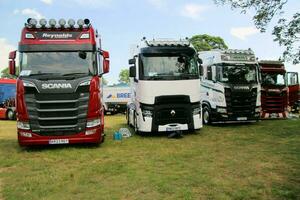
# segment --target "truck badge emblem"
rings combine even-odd
[[[43,84],[42,85],[42,89],[63,89],[72,88],[72,85],[69,83],[45,83]]]
[[[170,114],[171,114],[172,117],[174,117],[176,113],[175,110],[171,110]]]

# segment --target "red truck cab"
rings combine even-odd
[[[11,120],[15,119],[15,106],[16,86],[16,81],[15,79],[1,78],[0,81],[0,119],[6,119]]]
[[[50,19],[48,23],[45,19],[41,19],[38,24],[36,19],[29,18],[22,31],[21,38],[18,49],[19,53],[19,76],[17,80],[16,102],[18,142],[21,146],[36,145],[61,144],[84,143],[93,143],[98,144],[104,141],[104,112],[101,100],[102,91],[101,76],[109,71],[109,53],[101,49],[101,41],[99,36],[90,23],[88,19],[82,20],[78,20],[77,25],[73,19],[67,21],[61,18],[57,24],[55,19]],[[15,63],[16,51],[10,53],[9,58],[9,66],[11,75],[16,73]]]
[[[264,61],[259,61],[260,68],[262,81],[261,86],[262,86],[261,93],[261,103],[262,107],[261,116],[262,119],[271,118],[287,118],[288,114],[288,89],[286,79],[286,71],[283,62],[279,61],[271,61],[268,60]]]

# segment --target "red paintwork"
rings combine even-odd
[[[287,86],[265,85],[262,83],[261,88],[262,86],[261,93],[261,118],[265,119],[268,118],[287,118],[288,116],[287,108],[288,104],[288,90]],[[261,72],[267,74],[280,74],[285,75],[286,71],[283,63],[276,61],[262,61],[260,62],[259,63]]]
[[[98,75],[92,78],[90,85],[90,100],[88,110],[88,119],[101,118],[101,125],[97,127],[87,128],[86,131],[95,129],[97,133],[90,135],[85,135],[85,132],[82,132],[75,135],[59,136],[41,136],[31,131],[18,129],[18,141],[21,146],[36,145],[45,145],[49,144],[49,140],[54,139],[68,139],[70,144],[79,143],[101,143],[104,139],[103,135],[104,129],[104,109],[103,111],[100,95],[100,81]],[[73,44],[89,44],[96,45],[96,39],[95,32],[92,26],[88,28],[78,29],[33,29],[25,27],[22,31],[21,40],[18,45],[40,45],[55,44],[59,45],[64,44],[64,45]],[[61,31],[65,33],[68,32],[72,32],[76,31],[82,33],[79,34],[77,39],[67,40],[43,40],[35,38],[36,39],[26,39],[25,36],[26,33],[30,33],[34,35],[38,30],[45,31],[50,31],[57,32]],[[18,79],[17,86],[17,109],[18,113],[17,118],[20,121],[29,121],[29,118],[24,98],[24,88],[22,80]],[[85,33],[90,33],[90,39],[79,39],[80,36]],[[27,137],[20,135],[20,131],[21,132],[31,133],[32,137]],[[108,73],[109,67],[109,61],[105,61],[108,65],[106,66]],[[109,56],[108,51],[107,54]]]
[[[96,133],[91,135],[85,135],[85,132],[82,132],[75,135],[61,136],[41,136],[31,131],[24,130],[18,129],[18,141],[21,147],[22,146],[43,145],[49,145],[49,140],[54,139],[67,139],[69,140],[69,144],[84,143],[98,143],[102,142],[104,138],[103,138],[102,134],[104,130],[102,126],[98,126],[90,129],[86,129],[89,130],[96,129]],[[25,137],[20,135],[20,131],[21,132],[31,133],[32,137]]]
[[[5,108],[0,108],[0,119],[6,119],[6,113],[7,109]]]
[[[65,45],[72,44],[89,44],[96,45],[95,34],[95,32],[92,26],[88,27],[90,28],[76,29],[50,29],[51,28],[45,29],[35,29],[24,27],[22,31],[21,39],[19,43],[19,45],[26,45],[53,44],[67,44]],[[85,33],[89,33],[90,34],[90,38],[88,39],[80,39],[78,38],[82,35],[80,33],[78,37],[76,40],[51,40],[31,39],[26,39],[25,36],[26,33],[30,33],[34,35],[35,37],[35,32],[37,32],[38,31],[58,32],[61,31],[65,33],[70,32],[79,32],[83,34]]]

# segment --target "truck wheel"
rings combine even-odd
[[[211,123],[211,112],[209,108],[210,107],[204,106],[203,109],[202,114],[203,120],[203,124],[207,124],[206,125]]]
[[[127,125],[129,125],[130,127],[129,118],[129,109],[127,109],[126,114]]]
[[[14,115],[15,115],[13,110],[8,110],[7,113],[7,119],[12,120],[14,119]]]

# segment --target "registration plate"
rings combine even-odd
[[[278,116],[278,114],[276,113],[272,113],[270,116],[270,118],[277,118]]]
[[[69,139],[51,139],[50,141],[49,139],[49,144],[68,144],[69,143]]]
[[[167,126],[166,131],[176,131],[180,130],[180,127],[168,127]]]
[[[243,121],[247,120],[247,117],[238,117],[237,120],[239,121]]]

